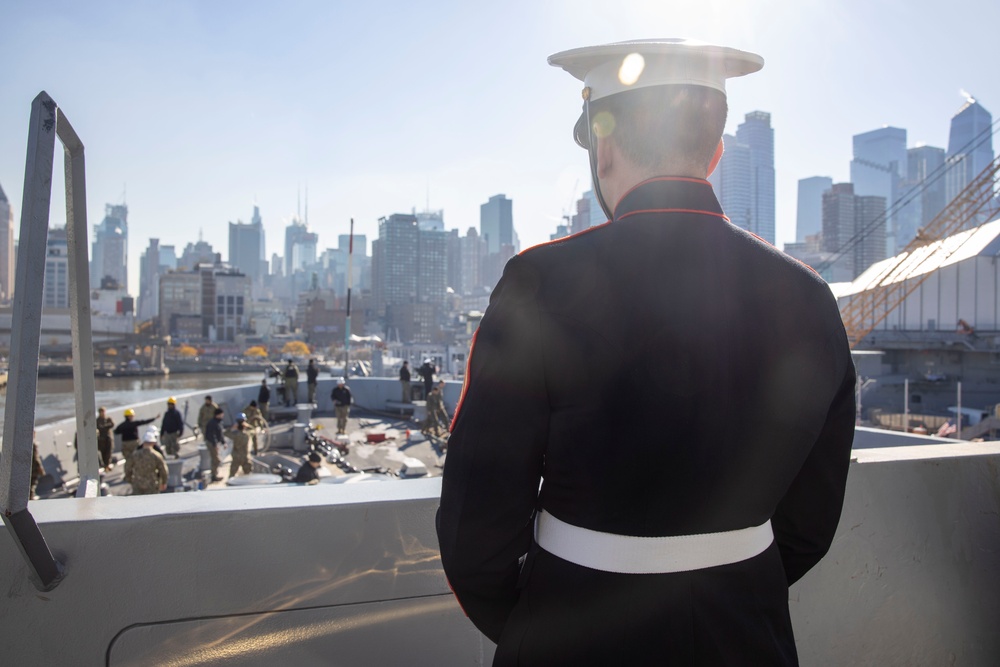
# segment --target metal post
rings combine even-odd
[[[350,225],[347,283],[346,306],[345,331],[345,353],[344,376],[346,381],[350,374],[350,368],[349,364],[350,354],[351,330],[351,296],[353,281],[353,272],[352,268],[353,256],[353,235],[354,221],[351,217]]]
[[[961,381],[957,381],[957,422],[955,438],[957,439],[961,439],[962,423],[962,385]]]
[[[3,520],[30,570],[30,577],[37,588],[44,591],[53,589],[63,577],[62,567],[54,558],[27,507],[29,491],[38,365],[39,339],[54,149],[56,134],[56,103],[43,91],[32,101],[29,128],[12,319],[9,378],[4,417],[3,448],[0,452],[0,501],[3,505]]]
[[[909,381],[907,377],[904,381],[904,418],[903,429],[904,433],[909,433]]]
[[[66,226],[68,249],[68,266],[71,288],[69,295],[71,324],[78,463],[80,479],[77,497],[98,497],[100,489],[95,407],[94,356],[93,351],[90,299],[84,146],[61,109],[57,109],[57,134],[65,149]]]

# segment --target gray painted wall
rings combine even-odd
[[[49,500],[29,504],[53,550],[67,568],[67,577],[55,590],[40,595],[27,579],[27,569],[6,532],[0,535],[0,588],[8,596],[0,609],[0,632],[5,664],[30,665],[73,664],[130,664],[209,665],[301,664],[490,664],[493,646],[469,624],[450,595],[440,565],[434,525],[440,478],[384,483],[172,494],[161,496]],[[962,443],[856,450],[841,525],[828,557],[790,591],[790,603],[803,665],[1000,665],[1000,571],[1000,445]]]

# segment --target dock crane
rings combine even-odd
[[[897,256],[898,260],[888,265],[873,277],[865,289],[849,298],[841,308],[841,314],[852,349],[882,322],[933,273],[928,271],[916,276],[916,269],[933,254],[938,264],[958,250],[960,245],[938,247],[943,240],[959,231],[970,227],[980,213],[990,213],[1000,172],[1000,155],[984,169],[927,225],[919,230],[916,235]]]

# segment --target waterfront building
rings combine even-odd
[[[12,207],[2,187],[0,187],[0,303],[6,303],[12,300],[14,287],[16,262],[15,257],[14,232],[14,217]]]
[[[499,194],[489,198],[489,200],[480,206],[480,236],[486,241],[488,254],[500,253],[501,245],[515,245],[512,212],[512,201],[503,194]]]
[[[921,188],[921,192],[910,205],[915,207],[914,215],[910,218],[915,223],[913,228],[902,228],[898,229],[897,244],[901,249],[915,237],[917,227],[927,226],[946,206],[946,177],[941,172],[945,159],[945,149],[936,147],[923,145],[911,148],[907,152],[907,175],[903,192],[909,192],[916,188]],[[933,178],[928,182],[928,177]]]
[[[607,218],[597,199],[593,189],[583,192],[583,198],[588,201],[588,208],[590,215],[590,227],[596,226],[607,222]]]
[[[439,318],[445,302],[447,286],[447,232],[420,231],[417,216],[409,214],[393,214],[379,220],[379,238],[373,242],[372,267],[372,288],[375,312],[386,320],[387,330],[406,330],[410,316],[430,321]],[[400,308],[414,304],[425,304],[430,308]]]
[[[821,234],[822,230],[822,195],[831,189],[833,184],[832,178],[823,176],[815,176],[798,180],[796,230],[796,243],[805,243],[808,237]]]
[[[726,134],[723,138],[725,151],[717,168],[709,177],[721,205],[732,223],[757,235],[773,244],[775,240],[775,181],[774,158],[774,131],[770,123],[770,112],[754,111],[746,114],[744,122],[739,125],[735,135]]]
[[[961,193],[994,159],[994,153],[992,139],[992,115],[978,102],[970,96],[951,120],[948,146],[946,159],[950,167],[946,176],[945,191],[945,198],[948,203]],[[984,214],[975,220],[971,221],[968,226],[974,226],[986,221]]]
[[[885,258],[885,198],[878,196],[856,196],[853,183],[834,184],[823,196],[823,217],[822,250],[837,258],[831,267],[830,278],[834,281],[852,280],[873,263]]]
[[[124,203],[119,205],[107,204],[105,216],[101,223],[95,226],[91,257],[90,284],[99,286],[104,278],[111,277],[121,288],[128,289],[127,267],[128,247],[128,207]]]
[[[202,338],[202,278],[200,272],[188,271],[177,271],[161,275],[158,284],[158,314],[161,333],[182,339],[182,340]]]
[[[51,228],[48,232],[46,247],[45,272],[43,288],[43,308],[69,308],[68,245],[66,227],[60,228]]]
[[[251,279],[252,284],[256,287],[262,284],[262,280],[267,268],[265,257],[265,235],[258,206],[255,205],[251,223],[244,223],[240,221],[229,223],[229,250],[228,261],[230,265],[236,268]]]
[[[568,226],[564,224],[561,224],[556,226],[556,232],[550,235],[549,238],[551,240],[557,240],[569,236],[570,232]]]
[[[887,254],[894,254],[902,236],[898,229],[915,229],[915,207],[909,206],[892,210],[903,193],[903,182],[907,175],[908,161],[906,145],[907,134],[905,129],[886,126],[853,136],[853,158],[850,165],[851,181],[857,196],[877,196],[885,198],[888,215],[886,222]]]
[[[208,305],[212,302],[203,301],[203,319],[206,329],[205,333],[207,338],[214,341],[235,341],[238,334],[247,333],[252,314],[251,310],[252,298],[252,280],[234,267],[215,267],[201,271],[203,283],[203,294],[214,294],[214,308]],[[209,306],[210,315],[206,319],[204,306]]]

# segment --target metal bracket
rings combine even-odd
[[[78,496],[96,497],[99,491],[99,479],[94,400],[93,352],[89,288],[84,147],[68,120],[52,99],[43,90],[33,101],[31,107],[13,307],[9,378],[3,428],[3,446],[0,452],[0,500],[3,520],[30,569],[30,577],[37,588],[44,591],[53,589],[64,576],[63,567],[53,556],[28,508],[37,382],[39,343],[55,142],[57,137],[64,146],[65,179],[73,359],[80,480]]]

